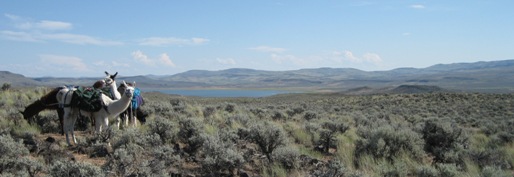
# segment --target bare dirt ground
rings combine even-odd
[[[48,142],[56,145],[66,152],[70,159],[76,161],[88,163],[93,164],[97,166],[101,166],[106,163],[106,158],[104,157],[90,157],[89,154],[84,153],[83,148],[81,145],[76,145],[68,146],[66,142],[66,138],[65,135],[62,135],[58,133],[47,133],[43,134],[38,134],[36,138],[40,142]],[[75,131],[75,135],[77,138],[80,137],[84,137],[91,136],[90,132],[88,131]]]

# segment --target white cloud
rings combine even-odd
[[[84,45],[89,44],[93,45],[106,46],[122,45],[124,43],[115,41],[104,40],[89,36],[85,35],[72,34],[66,33],[59,33],[55,34],[43,34],[37,37],[39,38],[49,40],[54,40],[67,43]]]
[[[249,48],[249,49],[261,52],[278,53],[280,53],[285,51],[287,50],[283,48],[279,48],[267,46],[259,46],[257,47]]]
[[[29,33],[24,32],[6,31],[0,31],[0,36],[3,38],[16,41],[34,42],[43,42],[39,39],[38,39],[31,34]]]
[[[226,65],[235,65],[236,63],[234,59],[230,58],[225,59],[219,58],[217,58],[216,61],[221,64]]]
[[[335,50],[332,54],[335,58],[334,60],[338,62],[348,61],[354,63],[370,63],[376,65],[377,65],[383,62],[382,61],[381,57],[378,54],[374,53],[368,53],[370,52],[363,54],[360,58],[359,56],[355,56],[351,51],[346,50],[342,52],[336,51]]]
[[[359,62],[360,60],[359,58],[355,57],[351,51],[347,51],[347,50],[343,52],[344,54],[345,59],[349,60],[353,62]]]
[[[24,30],[67,30],[72,29],[73,25],[71,23],[59,21],[47,20],[42,20],[38,22],[33,22],[32,20],[15,15],[11,14],[4,14],[4,16],[11,20],[16,28]]]
[[[71,23],[56,21],[43,20],[35,24],[35,27],[39,29],[50,30],[67,30],[72,29],[72,25],[73,26]]]
[[[419,9],[423,9],[426,7],[424,5],[418,4],[413,4],[415,5],[411,5],[410,8]]]
[[[377,54],[373,53],[365,53],[362,58],[365,62],[368,62],[376,64],[381,63],[382,61],[381,57]]]
[[[191,39],[194,44],[203,44],[209,42],[209,39],[201,38],[193,38]]]
[[[16,15],[10,14],[4,14],[4,16],[5,16],[11,20],[16,21],[16,20],[20,20],[22,18]]]
[[[167,53],[163,53],[156,59],[152,59],[145,54],[139,50],[138,51],[132,52],[132,55],[135,60],[148,66],[161,66],[161,64],[165,66],[169,66],[174,67],[176,66],[172,61]]]
[[[76,71],[82,72],[87,71],[89,71],[89,69],[85,63],[84,64],[81,58],[70,56],[49,55],[44,54],[40,56],[41,62],[45,65],[52,66],[52,68],[61,70]]]
[[[170,37],[151,37],[149,38],[145,38],[140,41],[139,45],[157,46],[176,45],[195,45],[204,44],[210,41],[208,40],[210,39],[200,38],[184,39],[180,38]]]
[[[135,60],[142,63],[146,65],[151,65],[151,66],[155,65],[154,61],[150,59],[150,58],[140,51],[138,50],[139,51],[132,52],[132,55]]]
[[[3,38],[11,40],[31,42],[42,42],[51,40],[73,44],[88,45],[113,46],[111,45],[121,45],[124,43],[120,42],[100,39],[92,36],[76,34],[68,33],[54,33],[55,31],[60,30],[71,30],[74,24],[66,22],[49,20],[42,20],[37,22],[33,22],[32,20],[10,14],[4,14],[4,16],[11,20],[14,24],[13,26],[20,31],[0,31],[0,34]]]
[[[170,66],[175,67],[175,65],[171,60],[168,54],[166,53],[164,53],[160,55],[159,60],[161,63],[167,66]]]
[[[88,45],[109,46],[122,45],[125,43],[115,41],[105,40],[100,39],[93,37],[85,35],[72,34],[66,33],[52,33],[54,34],[46,33],[33,33],[27,32],[5,31],[0,31],[0,36],[6,39],[18,41],[33,42],[42,42],[51,40],[56,41],[67,43],[83,45]]]

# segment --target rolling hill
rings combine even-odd
[[[146,88],[237,88],[250,89],[263,88],[286,89],[324,89],[340,91],[358,88],[374,88],[397,87],[403,85],[420,85],[435,86],[450,90],[459,90],[481,92],[514,92],[514,60],[502,60],[498,61],[467,63],[439,64],[424,68],[401,68],[385,71],[364,71],[352,68],[319,68],[282,71],[269,71],[239,68],[216,71],[194,70],[167,76],[119,76],[118,80],[136,81],[139,87]],[[27,78],[20,75],[5,71],[0,73],[0,83],[10,83],[14,86],[33,86],[37,85],[48,86],[56,86],[65,84],[82,85],[88,85],[99,78]]]

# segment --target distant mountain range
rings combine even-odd
[[[119,76],[118,80],[134,81],[138,82],[138,87],[162,89],[168,88],[175,89],[193,88],[198,89],[204,88],[273,89],[323,90],[344,91],[355,89],[373,89],[411,85],[418,85],[435,86],[449,90],[456,90],[480,92],[514,92],[514,60],[503,60],[497,61],[467,63],[439,64],[424,68],[401,68],[385,71],[364,71],[352,68],[321,68],[284,71],[269,71],[237,68],[217,71],[193,70],[169,76],[156,76],[152,75],[142,76]],[[13,86],[55,86],[67,84],[72,85],[90,85],[99,78],[57,78],[51,77],[29,78],[6,71],[0,71],[0,84],[9,82]]]

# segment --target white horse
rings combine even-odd
[[[125,84],[121,84],[118,88],[118,92],[122,92],[127,86],[129,86],[133,87],[135,91],[133,97],[131,104],[129,106],[126,111],[125,111],[120,114],[121,121],[121,126],[124,128],[132,127],[136,127],[137,123],[136,118],[138,119],[140,118],[136,116],[138,110],[143,103],[144,101],[139,90],[139,89],[136,88],[136,82],[132,82],[134,83]],[[135,105],[137,108],[131,107]],[[138,92],[139,96],[135,93]]]
[[[82,110],[77,107],[72,107],[70,104],[73,96],[73,92],[77,89],[73,88],[67,88],[61,89],[57,95],[58,100],[60,105],[64,105],[64,132],[66,135],[66,140],[68,145],[71,145],[69,138],[69,134],[70,132],[74,143],[77,144],[77,142],[74,133],[74,125],[76,120],[80,114],[84,116],[92,117],[95,121],[95,129],[96,133],[100,133],[102,130],[107,128],[109,123],[109,118],[117,118],[119,114],[127,109],[131,102],[132,96],[133,98],[134,88],[130,86],[126,86],[123,97],[117,100],[113,100],[104,94],[101,94],[101,101],[103,105],[103,108],[96,112],[89,112]],[[123,80],[123,84],[127,85],[126,84]]]

